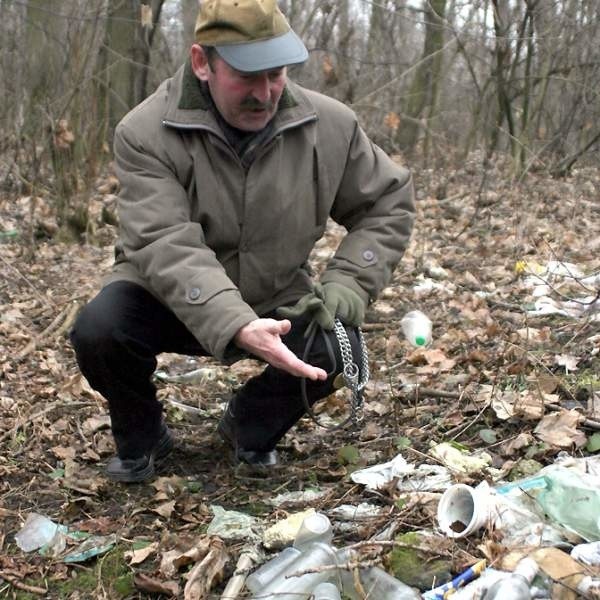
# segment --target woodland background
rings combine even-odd
[[[81,378],[66,336],[81,306],[93,296],[110,267],[118,220],[111,147],[114,124],[184,62],[192,36],[198,0],[0,0],[0,479],[0,598],[77,598],[218,597],[243,547],[243,542],[220,543],[206,534],[213,504],[241,510],[270,525],[300,506],[273,506],[275,495],[311,488],[323,493],[312,505],[331,516],[341,503],[374,502],[382,512],[349,525],[334,520],[337,545],[364,541],[388,527],[406,536],[420,529],[434,532],[436,495],[408,495],[391,486],[372,494],[348,478],[353,469],[387,461],[401,451],[414,464],[439,464],[431,453],[431,443],[450,442],[466,452],[486,451],[503,477],[517,478],[553,462],[560,451],[586,457],[600,450],[600,320],[600,174],[597,155],[600,138],[600,3],[595,0],[284,0],[280,4],[311,53],[307,64],[290,72],[295,80],[340,99],[355,110],[369,135],[397,160],[413,169],[417,193],[417,221],[409,249],[379,301],[370,307],[365,325],[372,375],[365,397],[365,426],[359,431],[325,432],[305,420],[280,444],[283,466],[264,476],[235,467],[214,430],[228,395],[262,365],[246,360],[231,367],[169,355],[161,355],[159,369],[173,377],[202,367],[202,382],[160,378],[156,383],[179,446],[153,486],[113,486],[101,471],[113,451],[105,402]],[[420,553],[407,559],[377,544],[365,549],[396,576],[424,589],[483,558],[498,566],[510,550],[499,532],[485,532],[465,540],[401,538],[398,548]],[[111,538],[110,551],[84,564],[71,564],[20,551],[13,539],[28,514],[35,511],[79,531]],[[401,316],[414,307],[425,311],[433,321],[433,343],[426,349],[413,350],[399,332]],[[190,566],[164,568],[166,554],[196,548],[192,562],[209,558],[211,578],[189,593]],[[311,257],[317,272],[324,267],[344,232],[333,223]],[[334,396],[319,409],[322,419],[341,420],[347,408],[343,398]],[[575,598],[569,584],[558,582],[551,598]],[[458,475],[459,479],[476,485],[489,472]],[[562,312],[539,310],[540,290],[548,305]]]

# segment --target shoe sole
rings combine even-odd
[[[160,463],[170,454],[174,447],[174,441],[172,436],[167,429],[167,433],[162,435],[154,452],[150,457],[147,467],[135,473],[114,473],[106,472],[107,477],[113,481],[123,483],[141,483],[151,479],[155,476],[156,472],[155,467],[155,463]]]

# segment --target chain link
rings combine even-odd
[[[364,389],[369,379],[370,375],[368,359],[368,352],[362,331],[359,327],[358,333],[360,348],[360,358],[361,362],[360,369],[354,359],[351,345],[345,328],[339,319],[335,319],[334,324],[334,331],[341,353],[343,365],[343,377],[346,385],[351,393],[351,419],[354,426],[357,427],[361,424],[364,418],[364,410],[362,398]]]

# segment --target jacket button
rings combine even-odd
[[[373,261],[375,258],[375,254],[372,250],[368,249],[370,250],[365,250],[362,255],[364,259],[365,260],[369,262]]]
[[[196,300],[200,297],[201,293],[200,288],[196,287],[194,287],[189,290],[188,296],[190,300]]]

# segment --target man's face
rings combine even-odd
[[[264,128],[276,113],[278,103],[286,83],[286,67],[269,70],[249,73],[237,71],[216,55],[209,65],[202,49],[195,44],[192,48],[192,66],[197,77],[207,82],[214,102],[221,115],[229,125],[244,131],[259,131]]]

